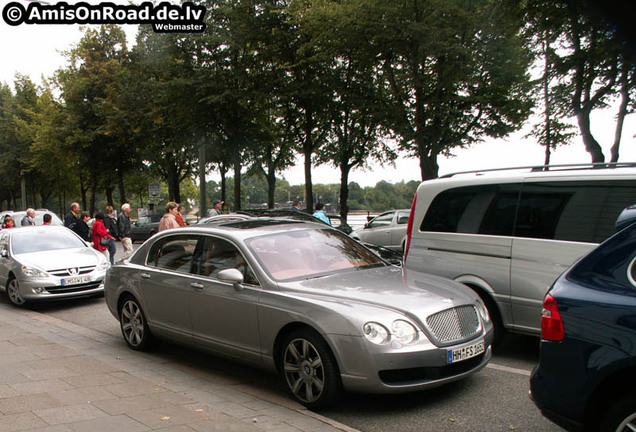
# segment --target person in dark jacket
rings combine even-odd
[[[80,216],[73,225],[71,229],[79,235],[84,241],[88,242],[92,241],[91,237],[89,233],[88,221],[90,220],[90,214],[86,211],[82,211]]]
[[[80,222],[80,207],[77,202],[73,202],[70,206],[70,210],[68,214],[64,217],[64,226],[70,229],[75,232],[88,242],[89,240],[82,235],[84,227],[78,227],[78,222]],[[88,234],[88,228],[86,225],[86,237]]]
[[[118,218],[118,230],[119,238],[122,244],[124,250],[124,254],[121,259],[123,260],[128,258],[132,254],[133,250],[132,245],[132,227],[129,215],[131,210],[130,204],[126,203],[121,206],[122,211]]]
[[[105,208],[104,218],[103,222],[109,234],[113,237],[113,241],[110,241],[108,245],[108,250],[110,258],[111,265],[115,264],[114,263],[114,258],[116,251],[116,246],[115,242],[118,238],[118,232],[117,221],[113,215],[113,207],[109,205]]]

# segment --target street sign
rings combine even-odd
[[[160,184],[158,183],[152,183],[148,185],[148,189],[150,198],[156,198],[160,196]]]

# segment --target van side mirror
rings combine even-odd
[[[615,225],[616,231],[620,231],[635,222],[636,222],[636,205],[633,205],[626,208],[621,212],[616,221]]]

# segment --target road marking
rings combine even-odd
[[[513,373],[529,377],[531,375],[531,371],[503,366],[491,363],[490,363],[485,367],[507,372]]]

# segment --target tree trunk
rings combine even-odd
[[[422,181],[438,178],[439,166],[437,163],[437,154],[431,154],[420,154],[420,165]]]
[[[339,194],[340,206],[340,214],[346,224],[349,210],[348,203],[348,179],[351,168],[348,163],[341,163],[340,167],[341,175],[340,190]]]
[[[618,162],[619,156],[619,151],[623,128],[624,124],[624,120],[628,112],[628,107],[630,102],[628,76],[629,73],[627,65],[623,65],[623,72],[621,76],[621,88],[620,92],[621,96],[621,102],[617,116],[617,122],[615,132],[614,142],[610,151],[610,162],[614,163]]]
[[[591,129],[590,114],[589,110],[581,109],[576,114],[579,127],[586,150],[591,155],[592,163],[604,163],[605,158],[600,145],[591,133]]]
[[[119,204],[120,206],[127,202],[126,193],[125,195],[124,177],[123,173],[121,169],[118,169],[117,171],[118,185],[120,201]]]

